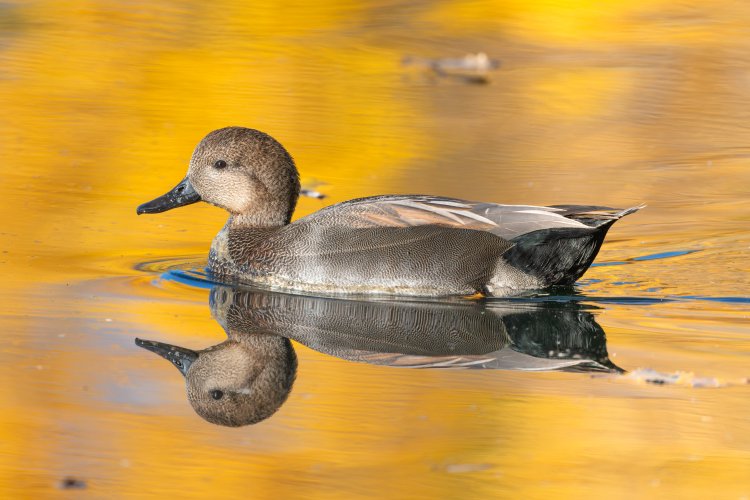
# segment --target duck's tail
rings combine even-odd
[[[555,207],[565,210],[564,216],[585,223],[589,228],[555,228],[543,229],[520,235],[510,241],[515,245],[502,255],[505,261],[521,271],[538,279],[544,287],[571,285],[582,276],[592,263],[599,251],[609,229],[616,221],[645,207],[645,203],[625,209],[614,209],[599,207],[565,206]]]
[[[636,212],[646,207],[646,204],[639,204],[639,205],[624,209],[596,206],[564,205],[552,206],[559,210],[559,214],[567,218],[579,221],[591,227],[611,226],[616,221],[623,217]]]
[[[615,222],[621,218],[636,212],[648,206],[644,203],[639,204],[639,205],[624,209],[612,214],[612,220],[608,222],[610,226]]]
[[[647,204],[643,203],[640,204],[623,210],[617,213],[617,218],[620,218],[625,216],[636,212],[642,209],[647,207]]]

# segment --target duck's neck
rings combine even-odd
[[[254,228],[263,229],[269,229],[282,227],[290,223],[298,195],[294,191],[288,198],[284,197],[274,197],[259,195],[258,200],[251,209],[243,213],[235,213],[230,215],[227,225],[229,229],[250,229]]]
[[[274,215],[255,213],[248,213],[244,214],[231,214],[225,227],[230,230],[241,229],[243,230],[258,229],[262,231],[281,227],[289,223],[291,215],[282,214]]]
[[[230,328],[227,333],[228,337],[228,342],[236,342],[242,345],[259,356],[276,357],[280,354],[286,352],[291,347],[288,339],[273,333],[250,331],[255,325],[242,325],[240,329]]]

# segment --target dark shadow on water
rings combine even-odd
[[[136,340],[138,345],[158,354],[173,363],[186,378],[188,399],[197,413],[210,422],[222,425],[237,426],[255,423],[271,416],[287,398],[296,375],[297,359],[290,339],[330,356],[346,360],[393,367],[416,368],[493,369],[534,371],[623,372],[608,359],[604,332],[587,308],[575,301],[523,300],[452,301],[324,298],[218,285],[212,285],[209,304],[213,315],[229,337],[220,344],[196,351],[152,341]]]

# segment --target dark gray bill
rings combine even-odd
[[[166,359],[179,369],[182,374],[186,375],[188,370],[191,365],[199,356],[197,352],[173,345],[147,340],[136,338],[135,341],[136,345],[155,353]]]
[[[195,191],[187,176],[180,183],[167,193],[149,202],[140,205],[137,209],[137,214],[152,213],[160,213],[175,208],[191,204],[200,201],[202,197]]]

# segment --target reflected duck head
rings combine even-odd
[[[167,193],[138,207],[137,214],[158,213],[197,202],[203,201],[225,209],[237,220],[257,227],[286,225],[290,222],[300,190],[299,176],[292,157],[280,143],[270,136],[258,130],[240,127],[228,127],[213,131],[200,141],[192,156],[187,175],[180,183]]]
[[[252,334],[236,340],[232,339],[200,351],[194,351],[181,347],[149,340],[135,339],[137,345],[157,354],[171,362],[185,377],[188,400],[197,414],[207,421],[219,425],[235,427],[257,423],[271,416],[286,400],[291,390],[296,374],[297,360],[289,339],[266,334]]]

